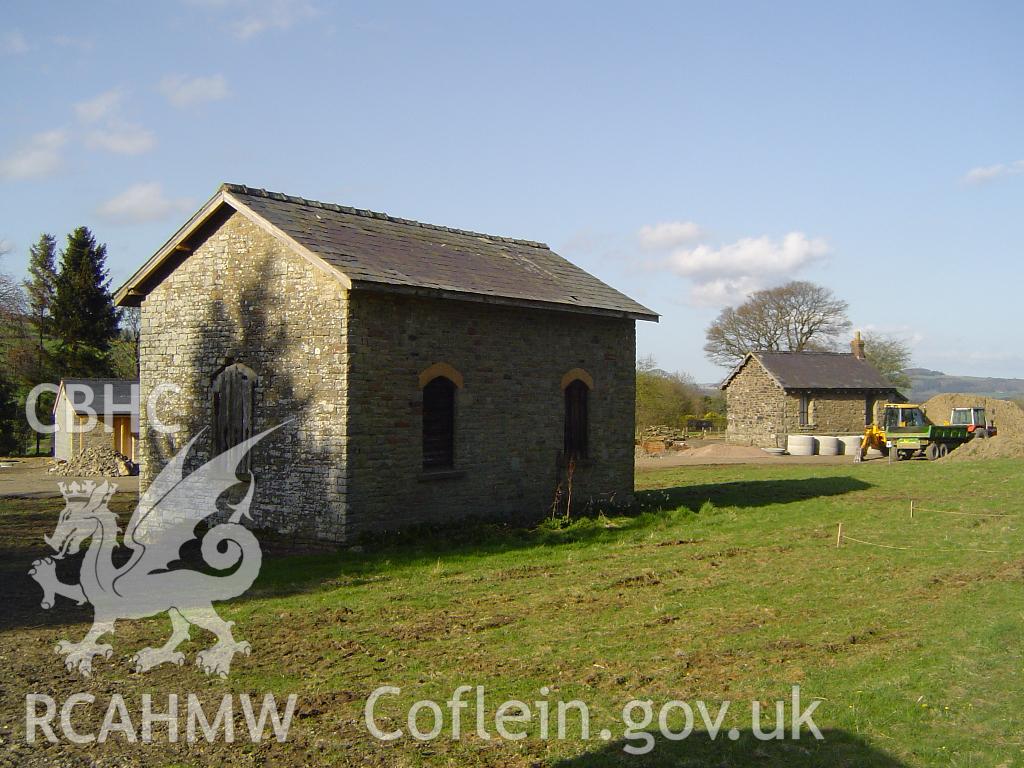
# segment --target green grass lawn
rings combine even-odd
[[[109,756],[111,764],[323,764],[552,766],[1010,766],[1024,763],[1024,657],[1024,501],[1024,463],[1006,460],[975,463],[687,467],[645,473],[637,479],[643,513],[520,530],[477,525],[365,545],[359,552],[267,558],[257,585],[243,598],[220,608],[254,652],[236,660],[229,680],[208,679],[192,665],[195,652],[211,643],[196,631],[185,647],[190,663],[137,676],[126,661],[140,646],[161,644],[169,628],[167,618],[118,626],[113,659],[97,661],[94,678],[84,682],[64,672],[51,648],[59,638],[80,639],[92,614],[84,607],[39,611],[37,586],[22,575],[29,561],[45,553],[42,539],[59,511],[53,501],[0,501],[2,576],[9,608],[0,619],[0,738],[17,755],[66,764]],[[62,696],[88,690],[104,702],[116,691],[137,702],[141,693],[197,692],[211,702],[226,691],[297,693],[298,705],[288,743],[128,745],[116,737],[105,745],[30,747],[23,742],[24,696],[29,691]],[[478,739],[378,742],[367,733],[361,713],[368,693],[385,683],[403,689],[377,706],[382,728],[405,727],[405,712],[418,699],[445,702],[459,684],[485,686],[492,734],[494,708],[505,699],[583,701],[590,707],[590,739],[582,740],[574,718],[566,740],[538,739],[536,722],[523,742]],[[621,709],[631,699],[706,701],[713,714],[724,699],[733,702],[717,740],[698,732],[681,742],[658,737],[653,752],[639,757],[623,752]],[[821,699],[813,718],[827,738],[761,742],[751,734],[750,702],[786,699],[798,684],[804,704]],[[906,549],[886,549],[835,540],[840,521],[847,536]],[[103,716],[81,710],[82,730]],[[470,732],[476,717],[472,704],[462,717]],[[741,732],[734,742],[724,735],[732,726]]]

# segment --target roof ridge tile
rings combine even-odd
[[[547,244],[537,241],[502,236],[432,224],[398,217],[382,212],[308,199],[240,184],[227,183],[221,184],[221,191],[273,200],[309,207],[330,210],[346,214],[428,229],[473,237],[483,238],[494,241],[550,250]]]

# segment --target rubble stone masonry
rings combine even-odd
[[[345,426],[348,365],[345,325],[347,299],[341,284],[236,212],[188,256],[143,300],[140,363],[140,432],[141,482],[144,489],[172,454],[212,423],[212,380],[227,364],[242,363],[257,373],[254,433],[288,420],[294,421],[266,438],[252,453],[257,488],[252,507],[254,523],[298,539],[337,540],[344,538],[347,488]],[[182,391],[160,397],[158,415],[165,424],[181,424],[182,430],[171,438],[154,431],[146,407],[152,388],[169,383]],[[210,459],[212,439],[209,429],[195,445],[195,464]]]
[[[880,408],[887,398],[870,392],[833,390],[784,391],[756,358],[751,357],[736,374],[725,389],[728,418],[726,438],[729,443],[762,447],[786,447],[789,434],[832,435],[854,435],[863,433],[866,421],[865,412],[871,398],[876,419]],[[808,419],[805,425],[801,424],[802,399],[808,397]]]
[[[355,291],[349,306],[349,345],[351,358],[349,430],[351,483],[349,500],[352,528],[359,531],[442,521],[465,515],[504,519],[538,516],[551,506],[559,482],[569,492],[562,463],[565,376],[577,368],[591,377],[594,385],[588,395],[589,455],[575,466],[573,489],[577,511],[595,496],[626,503],[633,492],[635,385],[635,344],[633,320]],[[456,392],[454,470],[427,474],[422,469],[421,418],[422,399],[419,374],[439,362],[456,369],[464,383]]]
[[[173,454],[212,422],[212,379],[227,365],[240,362],[257,373],[254,432],[293,420],[259,444],[252,457],[257,489],[252,508],[254,523],[303,541],[349,542],[357,535],[473,516],[500,519],[536,518],[549,509],[559,482],[568,492],[562,456],[565,377],[577,368],[594,383],[588,399],[590,455],[575,468],[572,493],[577,510],[595,497],[627,502],[633,491],[634,371],[635,347],[634,320],[357,289],[349,291],[325,269],[310,262],[240,214],[234,212],[146,296],[142,304],[140,452],[144,489]],[[456,394],[455,465],[451,471],[426,473],[422,468],[422,373],[438,363],[454,369],[462,379]],[[157,414],[162,422],[182,425],[174,436],[157,434],[145,406],[154,387],[170,384],[181,390],[161,397]],[[209,458],[212,441],[208,431],[196,442],[193,466]]]

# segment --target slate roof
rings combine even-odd
[[[80,414],[85,413],[87,408],[100,415],[113,414],[121,414],[130,415],[138,412],[138,401],[133,398],[133,387],[137,389],[139,382],[135,380],[126,380],[103,378],[92,379],[80,378],[70,378],[61,380],[59,394],[62,394],[69,399],[75,412]],[[54,406],[55,410],[62,397],[58,397]],[[86,392],[92,392],[91,401]],[[68,390],[68,385],[75,385],[73,389]],[[108,390],[111,396],[107,397]]]
[[[895,391],[895,387],[876,370],[871,364],[848,353],[810,352],[758,352],[749,354],[720,386],[724,389],[752,356],[756,358],[771,376],[786,390],[876,390]]]
[[[217,194],[224,194],[228,205],[242,205],[309,252],[336,268],[352,282],[352,288],[386,289],[438,295],[447,298],[462,298],[544,306],[548,308],[617,315],[657,321],[657,314],[564,259],[543,243],[490,235],[418,222],[381,213],[310,200],[235,184],[223,184]],[[143,280],[142,269],[117,292],[121,304]]]

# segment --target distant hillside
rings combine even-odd
[[[1024,396],[1024,379],[994,378],[950,375],[937,371],[919,368],[913,368],[905,371],[912,381],[912,389],[908,396],[912,401],[922,402],[937,394],[950,393],[970,393],[994,398],[1011,399]]]

